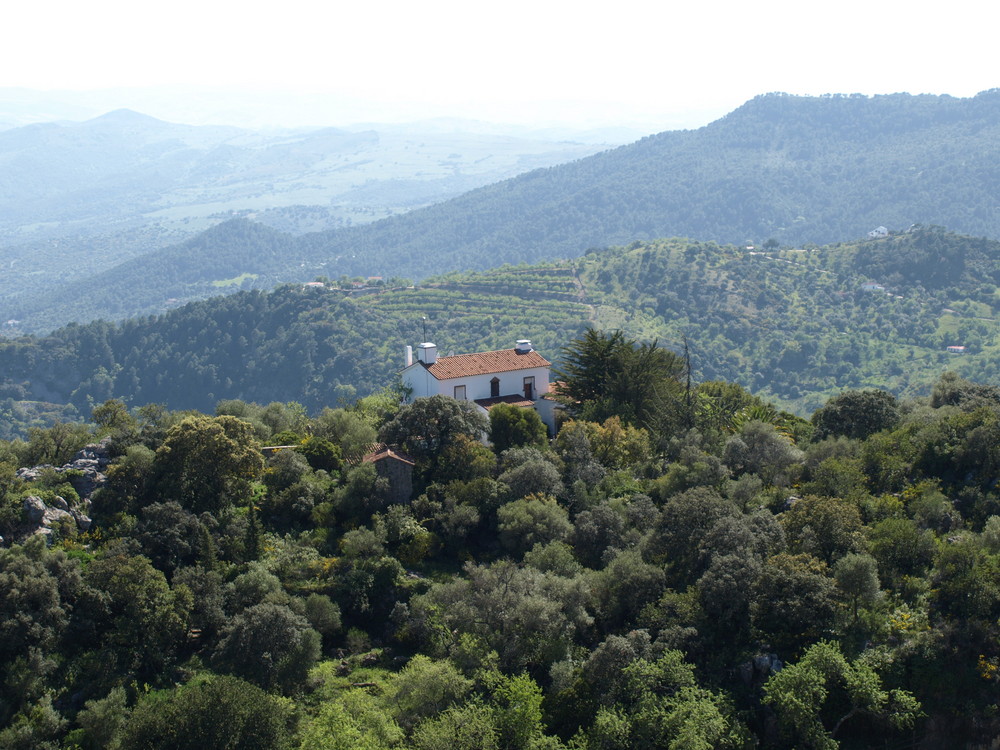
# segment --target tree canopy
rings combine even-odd
[[[557,383],[556,391],[572,414],[591,421],[602,422],[615,415],[628,424],[645,428],[658,435],[669,434],[670,429],[684,425],[689,416],[682,377],[685,372],[683,360],[675,354],[658,346],[657,341],[642,343],[627,338],[622,331],[604,332],[591,328],[563,348],[561,361],[554,374]]]

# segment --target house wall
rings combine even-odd
[[[536,400],[534,408],[549,431],[550,436],[556,435],[556,409],[560,408],[557,403],[549,398],[545,398]]]
[[[523,377],[535,376],[535,397],[548,392],[549,384],[549,367],[538,367],[508,372],[469,376],[438,381],[421,364],[417,363],[402,371],[403,384],[412,390],[411,398],[426,397],[436,395],[454,396],[454,387],[460,385],[466,385],[466,400],[485,399],[491,397],[490,381],[495,377],[500,379],[499,396],[519,394],[523,394]]]
[[[408,401],[418,398],[441,394],[437,381],[418,361],[402,370],[401,377],[404,387],[410,391]]]
[[[387,457],[375,462],[376,474],[389,480],[389,504],[409,504],[412,498],[412,475],[413,467],[405,461],[401,461],[391,457]]]

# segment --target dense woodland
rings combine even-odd
[[[900,400],[880,390],[844,390],[805,420],[776,409],[735,384],[692,381],[685,357],[619,333],[589,329],[562,350],[559,373],[565,420],[551,440],[533,412],[496,407],[487,420],[464,403],[440,396],[401,406],[391,389],[309,418],[301,404],[222,401],[210,415],[108,401],[94,408],[91,422],[33,429],[26,440],[0,442],[0,670],[0,746],[7,748],[370,748],[527,749],[985,747],[998,736],[1000,577],[1000,389],[944,374],[928,397]],[[67,475],[50,468],[20,480],[17,467],[66,463],[80,447],[100,437],[113,453],[106,485],[82,501]],[[411,500],[392,505],[386,479],[357,457],[376,439],[396,444],[415,460]],[[68,522],[24,539],[24,501],[28,496],[87,510],[95,523],[85,532]],[[261,445],[293,446],[265,457]]]
[[[123,398],[131,407],[158,402],[172,409],[211,411],[218,400],[299,401],[312,416],[325,406],[354,401],[390,382],[403,365],[403,346],[431,337],[443,352],[463,353],[508,347],[525,336],[550,358],[588,326],[625,331],[630,336],[680,352],[686,343],[697,379],[732,381],[806,416],[843,388],[880,387],[902,396],[926,394],[942,372],[952,369],[977,382],[1000,384],[996,320],[1000,318],[1000,242],[957,235],[930,226],[878,239],[823,247],[747,249],[685,240],[665,240],[590,251],[578,260],[534,266],[508,266],[484,273],[452,273],[412,287],[403,279],[327,281],[324,287],[284,286],[272,292],[251,291],[190,304],[161,316],[65,327],[46,337],[0,339],[0,410],[7,439],[42,424],[61,403],[82,416],[108,398]],[[948,354],[948,345],[965,345],[964,355]],[[885,289],[868,292],[862,286],[875,281]]]
[[[171,299],[190,300],[245,287],[270,288],[277,282],[306,281],[317,275],[398,275],[418,279],[455,270],[482,270],[500,265],[580,256],[586,249],[674,235],[721,243],[761,244],[771,237],[784,246],[834,242],[860,237],[879,225],[901,231],[915,223],[943,225],[959,232],[1000,239],[995,199],[1000,190],[1000,89],[965,99],[922,95],[801,97],[772,94],[758,97],[721,119],[697,130],[664,132],[626,146],[555,167],[536,170],[432,206],[371,224],[293,237],[241,219],[223,224],[188,242],[151,251],[95,273],[81,272],[79,256],[66,268],[65,281],[6,302],[0,320],[18,319],[27,331],[48,331],[69,321],[85,322],[101,317],[114,319],[163,311]]]

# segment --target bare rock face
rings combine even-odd
[[[70,509],[69,505],[65,499],[57,495],[51,502],[52,507],[68,512]]]
[[[22,508],[25,518],[30,523],[39,524],[42,522],[47,507],[43,501],[38,496],[29,496],[23,502]]]
[[[92,524],[92,520],[89,516],[78,510],[71,510],[70,512],[76,523],[80,531],[85,532],[91,528]]]
[[[54,526],[67,521],[75,525],[79,528],[80,524],[74,514],[62,508],[49,506],[40,498],[36,496],[29,496],[24,500],[22,508],[27,525],[25,536],[32,534],[43,534],[50,537]],[[65,500],[62,505],[66,505]]]
[[[61,467],[60,471],[68,474],[68,480],[82,500],[88,500],[95,490],[104,484],[107,478],[104,471],[110,462],[110,438],[106,438],[99,442],[87,445],[76,454],[71,462]]]
[[[54,467],[48,464],[44,464],[33,467],[25,467],[17,469],[16,476],[24,481],[35,481],[39,479],[43,471],[47,469],[53,469]]]
[[[70,522],[81,532],[91,529],[92,519],[86,514],[90,507],[90,495],[108,481],[104,471],[110,462],[110,439],[106,438],[99,442],[88,445],[78,452],[70,462],[54,470],[63,475],[80,497],[80,502],[73,507],[64,498],[57,496],[48,503],[37,496],[31,495],[24,500],[22,510],[24,523],[14,536],[22,539],[34,534],[42,534],[51,538],[54,527]],[[17,477],[25,481],[36,481],[45,470],[55,468],[48,465],[19,468],[16,473]]]

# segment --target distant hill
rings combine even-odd
[[[201,240],[212,263],[203,269],[186,246],[154,250],[132,266],[124,266],[87,285],[97,299],[113,297],[116,282],[127,281],[133,313],[161,310],[165,299],[159,279],[136,271],[184,262],[190,289],[168,295],[185,299],[203,297],[205,285],[256,276],[253,283],[265,286],[278,281],[303,281],[317,276],[392,275],[421,279],[433,274],[580,255],[587,249],[664,236],[684,236],[724,243],[761,244],[770,239],[786,247],[857,239],[879,225],[900,231],[915,223],[941,225],[972,235],[1000,238],[1000,216],[995,203],[1000,191],[1000,89],[969,98],[911,95],[802,97],[773,94],[755,98],[724,118],[698,130],[660,133],[626,146],[473,190],[449,201],[366,225],[271,240],[273,255],[251,263],[239,245],[249,230],[239,224],[225,225]],[[109,314],[103,307],[87,306],[86,296],[53,292],[11,309],[11,317],[26,318],[28,330],[40,330],[61,320],[85,320]],[[43,314],[46,325],[31,326]]]
[[[521,137],[460,131],[424,130],[414,126],[373,127],[361,131],[330,128],[260,133],[235,127],[174,125],[130,110],[118,110],[87,121],[39,123],[0,131],[0,240],[4,244],[106,229],[117,222],[163,222],[244,212],[264,214],[296,231],[300,229],[279,210],[303,206],[322,206],[329,210],[325,228],[362,223],[440,200],[531,169],[577,158],[606,148],[608,144],[573,142],[532,135]],[[408,182],[415,190],[400,190]]]
[[[244,217],[293,235],[362,224],[437,202],[532,169],[585,156],[606,148],[593,133],[581,133],[582,141],[568,141],[564,135],[528,133],[518,135],[462,130],[462,123],[378,126],[356,131],[332,128],[260,133],[232,127],[176,125],[127,110],[118,110],[84,122],[45,122],[0,131],[0,249],[4,273],[0,275],[0,319],[33,319],[35,310],[48,314],[49,327],[106,314],[98,303],[81,309],[76,289],[64,286],[94,278],[88,287],[96,291],[105,281],[97,276],[114,267],[181,242],[233,217]],[[163,296],[155,294],[117,313],[117,317],[162,309]],[[190,267],[201,282],[219,281],[196,263]],[[186,300],[200,296],[197,288],[181,293]],[[230,261],[236,265],[246,254],[238,252]],[[204,241],[220,242],[220,234],[211,234]],[[37,331],[42,324],[34,319],[29,328]],[[252,272],[244,268],[226,279]],[[138,295],[139,283],[128,285]],[[124,269],[110,278],[123,278]]]
[[[70,403],[85,414],[91,404],[119,395],[134,404],[161,402],[173,408],[211,409],[217,400],[234,397],[261,402],[297,400],[312,410],[363,394],[391,382],[401,366],[404,346],[423,340],[423,326],[442,352],[464,352],[506,347],[518,338],[530,338],[544,355],[557,359],[560,348],[590,325],[617,330],[679,350],[687,339],[698,378],[732,380],[805,415],[843,388],[878,387],[909,395],[926,390],[945,370],[954,369],[978,382],[1000,384],[1000,295],[1000,242],[957,235],[930,226],[887,237],[805,250],[777,249],[757,250],[677,239],[591,250],[576,260],[532,266],[507,266],[483,273],[454,273],[408,288],[393,288],[382,280],[339,288],[285,285],[272,292],[248,291],[193,303],[159,316],[62,328],[48,337],[0,341],[0,400]],[[949,354],[947,346],[965,346],[964,354]]]
[[[902,230],[914,223],[943,225],[963,233],[1000,238],[1000,216],[995,203],[1000,190],[1000,88],[965,100],[945,96],[809,97],[769,95],[756,98],[724,118],[696,131],[665,132],[579,161],[525,174],[417,212],[366,227],[309,238],[318,254],[339,258],[346,273],[384,273],[390,265],[402,274],[420,277],[423,273],[582,254],[586,248],[665,236],[684,236],[725,243],[761,243],[771,238],[782,244],[827,243],[861,237],[879,225]]]

